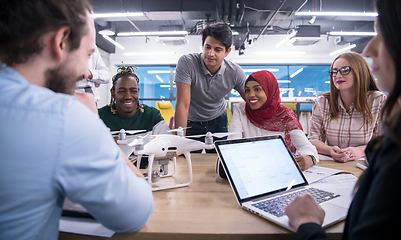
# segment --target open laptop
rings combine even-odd
[[[223,166],[238,203],[245,209],[292,231],[295,230],[290,226],[288,218],[285,214],[285,207],[294,199],[297,194],[306,191],[312,195],[325,211],[326,215],[324,220],[323,227],[326,227],[345,219],[351,200],[351,196],[345,196],[320,188],[314,187],[308,184],[307,180],[300,169],[296,161],[281,136],[270,136],[266,137],[249,138],[215,141],[216,150]],[[316,191],[320,196],[315,197]]]

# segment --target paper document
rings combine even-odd
[[[318,153],[319,161],[322,160],[335,160],[331,157],[327,156],[319,154]],[[362,158],[358,159],[359,160],[366,160],[365,157],[360,157]]]
[[[303,173],[308,181],[308,183],[312,183],[328,177],[337,173],[342,172],[342,170],[340,170],[328,168],[316,166],[313,166],[308,169],[304,171],[303,172]]]
[[[64,232],[87,235],[106,237],[110,237],[115,233],[102,225],[94,219],[88,218],[69,217],[61,216],[59,223],[59,231]],[[66,197],[63,206],[63,210],[74,211],[78,213],[88,213],[86,209],[81,205],[77,203],[72,202]]]
[[[108,229],[95,220],[94,219],[74,218],[65,217],[61,217],[59,223],[59,231],[72,233],[79,234],[96,236],[105,237],[109,237],[113,236],[114,232]]]
[[[87,213],[87,211],[82,205],[71,201],[67,198],[66,197],[63,205],[63,210],[68,210],[80,212],[84,212]]]
[[[340,194],[347,195],[351,196],[353,193],[356,182],[357,184],[358,178],[351,174],[337,174],[339,175],[334,175],[323,179],[312,184],[312,186],[316,186],[320,188],[323,188],[332,192]]]

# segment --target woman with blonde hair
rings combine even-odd
[[[317,149],[318,153],[324,155],[332,157],[335,161],[344,162],[358,159],[364,156],[364,151],[368,142],[374,137],[380,135],[380,113],[387,96],[379,91],[365,59],[359,54],[355,52],[347,52],[336,57],[332,64],[329,72],[330,78],[330,92],[320,95],[314,102],[312,113],[310,133],[308,138]]]

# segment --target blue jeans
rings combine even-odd
[[[187,125],[188,129],[186,129],[186,134],[187,136],[194,135],[206,134],[208,132],[214,133],[221,132],[227,132],[227,114],[225,113],[215,119],[209,121],[199,122],[187,121]],[[205,142],[205,137],[200,137],[202,138],[190,138],[198,141]],[[210,150],[206,149],[207,154],[208,153],[215,153],[217,152],[213,149]],[[221,138],[215,138],[214,136],[213,141],[224,139],[228,138],[227,137]],[[202,149],[198,151],[194,151],[191,153],[201,153]]]

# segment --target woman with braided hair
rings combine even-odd
[[[152,131],[152,134],[159,134],[166,133],[170,130],[167,124],[162,117],[159,111],[155,108],[139,103],[138,96],[140,88],[138,87],[139,79],[132,66],[124,66],[124,63],[122,67],[118,68],[117,73],[112,79],[113,86],[110,90],[111,94],[111,103],[99,109],[99,115],[107,127],[109,127],[111,131],[117,131],[121,129],[130,130],[141,130]]]

